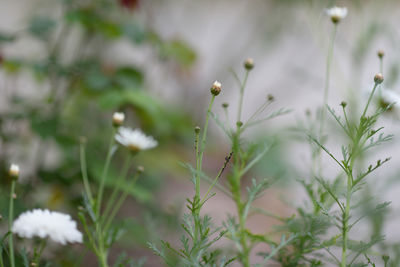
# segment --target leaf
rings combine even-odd
[[[193,49],[189,47],[189,45],[184,42],[180,40],[171,40],[173,41],[163,43],[161,46],[161,50],[160,51],[161,55],[168,58],[172,58],[181,64],[185,67],[190,67],[195,62],[196,58],[196,54],[193,50]]]
[[[28,29],[31,34],[40,39],[47,39],[54,29],[56,25],[56,22],[52,19],[48,17],[35,17],[31,19],[30,24]]]
[[[145,30],[139,23],[135,22],[133,23],[129,23],[122,25],[122,34],[135,43],[138,44],[142,43],[145,39],[146,38],[146,34]]]
[[[0,43],[7,43],[15,41],[16,37],[15,35],[10,34],[2,32],[0,32]]]

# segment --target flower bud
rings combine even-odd
[[[347,105],[348,104],[344,101],[343,100],[340,104],[344,109]]]
[[[239,121],[238,120],[236,124],[238,128],[239,127],[242,127],[243,126],[243,122]]]
[[[267,100],[271,102],[275,100],[275,98],[272,94],[268,94],[267,96]]]
[[[142,166],[138,166],[137,169],[137,171],[139,174],[144,172],[144,167]]]
[[[254,60],[251,58],[247,58],[244,63],[244,65],[245,69],[249,71],[250,70],[254,68]]]
[[[378,50],[377,53],[378,57],[381,59],[384,57],[385,53],[383,50]]]
[[[9,169],[9,176],[13,179],[17,180],[19,176],[20,171],[19,166],[15,164],[11,164],[11,165]]]
[[[112,121],[114,127],[118,127],[122,125],[124,121],[125,117],[125,114],[121,112],[116,112],[113,114]]]
[[[225,102],[225,103],[222,104],[222,107],[226,109],[227,108],[229,107],[229,104]]]
[[[222,86],[220,82],[216,81],[215,81],[212,86],[210,90],[213,95],[215,96],[219,95],[219,94],[221,91],[221,86]]]
[[[195,133],[198,134],[199,134],[201,129],[199,128],[201,127],[197,126],[194,128]]]
[[[377,84],[381,84],[384,80],[384,78],[382,74],[380,73],[379,73],[375,75],[374,78],[374,82]]]

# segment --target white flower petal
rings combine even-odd
[[[14,222],[12,228],[12,232],[17,234],[21,237],[26,238],[32,238],[36,236],[42,238],[49,238],[55,242],[63,244],[77,242],[82,243],[83,238],[82,233],[78,231],[76,222],[71,219],[70,215],[58,212],[51,212],[48,210],[35,209],[33,210],[22,213]]]
[[[134,130],[129,128],[123,127],[118,128],[118,132],[115,137],[116,141],[118,142],[122,145],[128,147],[134,147],[140,150],[145,150],[150,149],[155,147],[159,144],[158,143],[154,138],[150,136],[146,136],[140,129],[136,129]]]
[[[331,8],[325,10],[326,14],[332,18],[333,17],[340,18],[338,19],[343,19],[347,16],[348,12],[347,8],[345,7],[339,7],[335,6]]]

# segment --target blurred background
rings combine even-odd
[[[275,99],[267,112],[285,108],[292,109],[291,113],[256,127],[247,135],[255,143],[273,139],[278,143],[249,176],[274,177],[277,182],[256,204],[281,216],[290,216],[298,206],[306,202],[305,194],[296,179],[308,177],[311,164],[310,146],[292,130],[300,124],[313,122],[322,102],[327,50],[333,26],[324,13],[325,8],[336,5],[349,7],[349,15],[338,26],[332,69],[329,105],[338,110],[343,99],[352,105],[355,116],[359,106],[365,102],[373,85],[373,75],[379,71],[378,48],[385,51],[384,64],[385,88],[399,93],[399,33],[400,3],[395,0],[349,0],[345,1],[311,0],[206,0],[200,1],[175,0],[0,0],[0,173],[5,178],[10,162],[19,164],[22,170],[15,214],[37,207],[68,212],[76,219],[76,211],[81,202],[82,188],[79,157],[79,137],[87,137],[89,177],[95,184],[104,162],[111,133],[111,116],[114,111],[126,112],[128,126],[141,128],[159,141],[160,146],[139,156],[135,165],[144,165],[145,173],[122,210],[119,222],[127,230],[111,255],[111,262],[124,252],[137,260],[146,259],[144,266],[163,266],[147,247],[147,241],[158,243],[161,238],[176,243],[185,199],[193,196],[193,187],[189,179],[190,174],[179,162],[193,162],[193,127],[202,125],[210,96],[209,87],[215,79],[223,84],[222,94],[217,97],[214,112],[223,116],[222,102],[230,103],[228,123],[233,125],[238,93],[233,72],[243,78],[243,61],[248,57],[254,58],[255,67],[250,75],[244,101],[244,118],[248,117],[271,94]],[[379,201],[392,201],[388,220],[371,218],[356,232],[380,231],[386,235],[393,255],[400,255],[398,230],[400,201],[398,180],[399,168],[398,111],[396,107],[379,122],[386,127],[386,132],[395,134],[394,140],[378,149],[372,158],[392,156],[391,162],[371,178],[371,195]],[[212,121],[204,166],[213,173],[220,167],[230,150],[229,141]],[[57,266],[71,266],[79,250],[81,266],[97,266],[88,252],[78,245],[69,251],[56,246],[47,251],[47,257],[56,259]],[[221,225],[228,213],[235,214],[234,202],[219,192],[204,208],[213,217],[215,225]],[[247,226],[255,232],[266,233],[277,221],[267,217],[253,216]],[[339,152],[338,142],[345,140],[332,121],[328,143],[334,153]],[[1,179],[0,212],[6,218],[8,181]],[[113,162],[108,186],[111,187],[124,155],[120,152]],[[330,160],[325,160],[326,171],[339,172]]]

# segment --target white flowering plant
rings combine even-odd
[[[101,66],[108,75],[92,77],[94,70],[76,83],[97,93],[110,85],[116,88],[100,101],[110,109],[117,110],[107,121],[108,147],[100,164],[89,156],[88,144],[94,144],[96,157],[100,154],[95,138],[81,138],[79,147],[75,138],[66,138],[57,133],[52,136],[40,128],[54,128],[32,123],[45,136],[73,143],[79,157],[73,154],[74,168],[65,168],[80,178],[79,186],[65,178],[62,168],[56,169],[76,194],[68,215],[65,206],[59,205],[60,209],[52,209],[52,203],[38,202],[38,198],[26,197],[24,207],[17,202],[20,176],[28,170],[14,163],[9,165],[5,189],[10,192],[6,197],[8,227],[3,227],[5,233],[0,244],[0,267],[77,266],[123,267],[128,266],[213,267],[237,266],[250,267],[276,266],[295,267],[338,266],[363,267],[375,266],[396,267],[400,264],[400,243],[385,241],[384,233],[390,205],[385,195],[375,198],[375,184],[370,183],[391,160],[391,156],[374,153],[378,147],[392,141],[393,135],[385,133],[381,117],[390,114],[396,119],[400,103],[400,97],[392,90],[387,89],[383,73],[384,51],[378,51],[379,69],[374,77],[370,77],[367,98],[363,99],[361,89],[356,100],[351,99],[329,106],[332,65],[337,34],[349,13],[345,6],[325,9],[327,23],[332,30],[327,50],[325,82],[320,103],[316,109],[308,112],[304,120],[298,119],[298,124],[288,129],[279,129],[276,135],[272,127],[262,131],[262,136],[269,136],[261,142],[253,139],[251,130],[257,131],[265,123],[295,113],[285,108],[275,108],[277,102],[274,96],[265,93],[262,104],[253,110],[245,99],[249,92],[248,81],[256,68],[253,58],[246,59],[240,72],[230,71],[239,90],[229,95],[237,98],[237,108],[234,113],[228,103],[223,103],[220,113],[214,105],[230,89],[218,80],[211,84],[207,95],[210,99],[202,127],[195,127],[190,143],[194,145],[192,163],[181,163],[193,184],[193,191],[185,192],[166,183],[158,188],[163,196],[152,196],[152,203],[146,206],[135,203],[135,208],[166,210],[168,222],[146,212],[138,213],[129,205],[126,210],[133,211],[136,222],[125,225],[116,218],[126,216],[122,209],[132,191],[137,191],[145,170],[139,163],[142,156],[150,155],[151,169],[160,169],[156,178],[171,176],[166,167],[176,161],[171,152],[163,153],[158,145],[169,140],[160,138],[162,130],[175,128],[166,115],[158,117],[159,131],[146,126],[153,120],[151,107],[140,125],[158,138],[149,135],[139,128],[126,127],[130,108],[138,113],[147,108],[146,95],[138,90],[120,90],[127,82],[131,88],[142,83],[142,75],[127,67],[117,71]],[[263,196],[275,201],[276,195],[272,194],[284,175],[271,175],[264,169],[272,167],[264,161],[279,157],[274,154],[282,139],[292,138],[311,150],[310,162],[301,157],[302,168],[295,167],[285,161],[283,168],[292,170],[290,184],[304,192],[301,203],[287,203],[291,214],[280,210],[280,205],[273,211],[268,208]],[[72,6],[68,18],[79,21],[90,34],[97,26],[81,18],[81,12],[97,19],[96,3],[82,8]],[[171,211],[165,196],[187,196],[184,215],[180,216],[179,209]],[[149,37],[160,52],[182,50],[189,52],[181,46],[164,45],[150,30]],[[148,239],[147,246],[132,254],[117,253],[133,244],[141,235]],[[49,103],[58,109],[64,99],[54,91],[57,86],[51,88]],[[56,86],[75,82],[65,82],[56,68],[52,68],[50,79]],[[63,253],[71,253],[72,260],[66,263],[60,257],[52,259],[58,246]],[[209,138],[214,125],[222,132],[227,145],[218,139]],[[262,216],[268,218],[268,225],[258,221],[261,232],[251,226]],[[284,189],[284,202],[296,197],[288,189]],[[210,144],[214,142],[219,158],[212,158]],[[112,32],[115,25],[109,21],[100,21]],[[227,199],[233,205],[230,210],[223,205],[221,199]],[[47,39],[46,34],[33,27],[39,38]],[[96,129],[99,139],[103,143],[103,132]],[[185,139],[171,130],[175,139]],[[36,159],[43,160],[42,153],[35,153]],[[174,191],[164,191],[165,185],[172,187]],[[55,61],[55,55],[51,55],[49,66]],[[107,106],[115,100],[120,106]],[[123,5],[129,5],[130,1],[118,1]],[[54,120],[62,118],[61,110]],[[180,226],[179,241],[176,231]],[[183,152],[185,160],[191,157]],[[78,128],[66,123],[65,127]],[[130,29],[124,25],[123,31]],[[153,149],[154,155],[147,151]],[[128,236],[127,231],[135,233]],[[167,235],[161,234],[167,229]]]

